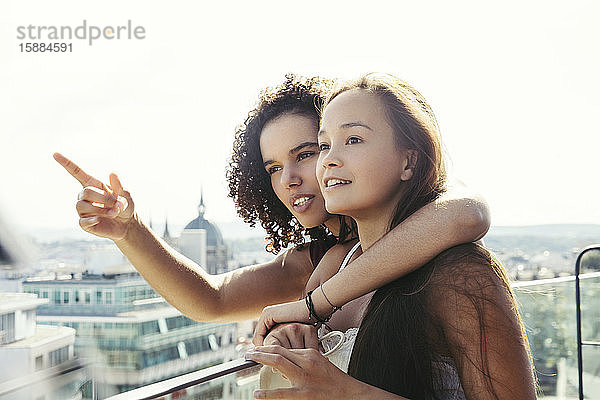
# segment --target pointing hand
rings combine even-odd
[[[80,217],[79,224],[84,230],[97,236],[108,238],[116,241],[124,238],[130,225],[135,218],[134,213],[134,203],[129,192],[124,189],[117,175],[112,172],[109,177],[110,185],[106,184],[83,171],[80,167],[60,153],[54,153],[54,159],[61,165],[83,186],[83,190],[79,193],[76,209]]]

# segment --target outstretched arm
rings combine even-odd
[[[307,250],[292,249],[268,263],[246,267],[224,274],[210,275],[199,266],[170,247],[144,224],[135,212],[133,199],[128,191],[124,190],[118,177],[112,173],[110,177],[110,186],[86,173],[74,163],[57,152],[54,157],[84,188],[75,207],[80,217],[80,226],[86,231],[95,235],[111,239],[152,287],[170,303],[184,314],[197,321],[234,321],[255,318],[266,305],[293,300],[299,298],[313,269]]]
[[[481,239],[489,229],[490,219],[488,205],[482,197],[468,192],[463,187],[454,187],[434,202],[427,204],[389,232],[343,270],[324,282],[321,290],[315,290],[311,296],[317,315],[324,317],[332,312],[330,301],[333,305],[340,306],[415,270],[445,250],[459,244]],[[267,306],[261,315],[255,332],[254,343],[260,346],[268,331],[274,324],[293,321],[308,322],[308,313],[304,300],[279,305]],[[306,289],[313,289],[320,282],[310,282],[314,284]]]
[[[236,321],[256,318],[265,306],[294,300],[301,296],[305,283],[311,273],[310,262],[307,250],[292,249],[267,263],[245,267],[223,274],[211,275],[191,260],[180,254],[159,238],[136,217],[126,236],[115,243],[151,286],[171,304],[195,321]]]

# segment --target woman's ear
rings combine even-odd
[[[418,150],[406,150],[406,157],[403,170],[400,177],[402,181],[407,181],[411,179],[413,175],[414,169],[415,169],[418,157]]]

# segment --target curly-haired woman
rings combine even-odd
[[[263,90],[256,107],[237,130],[230,167],[227,173],[230,191],[240,215],[253,226],[258,221],[267,231],[267,249],[275,253],[288,246],[294,245],[267,263],[249,266],[219,275],[210,275],[200,267],[171,248],[144,224],[136,212],[131,194],[125,190],[115,173],[110,175],[110,186],[87,174],[71,161],[57,153],[53,157],[84,186],[76,205],[82,229],[95,235],[112,239],[151,286],[170,303],[192,319],[199,321],[236,321],[256,318],[266,306],[300,298],[308,280],[316,265],[329,248],[329,269],[333,275],[351,243],[335,245],[340,225],[340,218],[326,212],[315,174],[319,109],[332,82],[318,78],[306,79],[288,75],[283,85]],[[464,195],[457,191],[428,204],[384,237],[348,267],[348,274],[333,276],[328,289],[335,293],[340,285],[345,286],[344,296],[336,299],[339,304],[344,304],[416,268],[442,251],[454,245],[479,239],[489,228],[488,211],[485,202],[476,196]],[[323,291],[313,297],[317,309],[329,307]],[[305,245],[305,231],[313,238]],[[380,266],[376,272],[368,268],[375,263]]]

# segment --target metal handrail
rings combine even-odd
[[[575,270],[576,298],[576,308],[577,330],[577,351],[579,395],[579,400],[584,400],[583,383],[583,360],[582,349],[583,345],[600,346],[600,342],[588,341],[582,341],[581,313],[580,282],[579,276],[580,274],[581,261],[585,253],[594,250],[600,250],[600,244],[597,244],[586,247],[578,256],[576,261]]]
[[[130,400],[134,399],[138,400],[153,399],[215,379],[259,365],[258,363],[242,359],[239,359],[207,368],[148,385],[112,396],[105,400]]]

